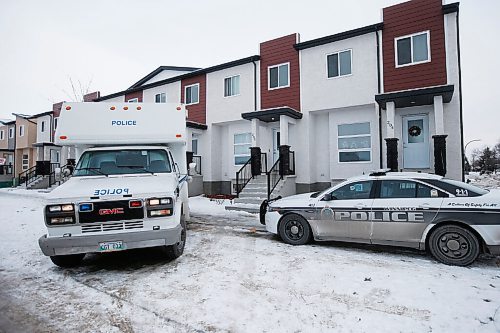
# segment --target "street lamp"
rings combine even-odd
[[[465,144],[464,149],[464,161],[466,158],[466,151],[467,147],[470,143],[475,142],[481,141],[481,139],[473,139],[475,140],[471,140]],[[465,162],[464,164],[464,175],[465,173]],[[475,163],[474,162],[473,160],[471,166]]]

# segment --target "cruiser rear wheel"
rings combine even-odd
[[[297,214],[290,214],[283,217],[279,224],[279,234],[283,241],[289,244],[294,245],[301,245],[305,244],[309,242],[311,237],[311,232],[310,227],[307,221],[301,216]]]
[[[440,227],[433,231],[429,238],[429,249],[431,254],[439,261],[448,265],[467,266],[474,262],[480,253],[480,244],[478,238],[470,231],[461,227],[453,225],[448,225]]]
[[[60,267],[65,268],[75,267],[79,265],[83,259],[85,255],[84,253],[82,254],[64,255],[50,256],[51,261],[56,265]]]

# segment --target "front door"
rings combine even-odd
[[[273,149],[272,147],[273,165],[274,165],[279,158],[279,154],[280,138],[280,132],[278,129],[274,129],[272,130],[273,134]]]
[[[408,169],[426,169],[430,168],[429,134],[428,115],[417,115],[415,116],[407,116],[403,117],[403,168]]]

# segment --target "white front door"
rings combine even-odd
[[[279,159],[279,155],[280,137],[280,133],[279,129],[273,129],[273,146],[272,150],[273,160],[273,165]]]
[[[416,168],[421,169],[426,169],[430,168],[429,132],[428,115],[417,115],[413,116],[403,116],[403,168],[408,169]]]

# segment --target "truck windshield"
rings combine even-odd
[[[73,176],[79,176],[108,175],[127,174],[150,173],[171,173],[171,165],[166,150],[156,149],[154,150],[130,150],[88,151],[82,155],[76,167]]]

